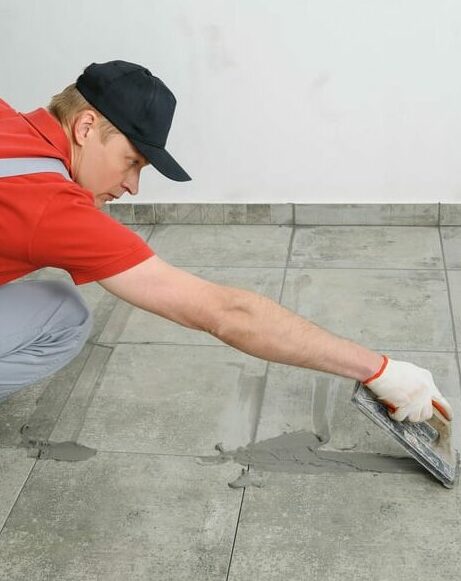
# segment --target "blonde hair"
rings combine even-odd
[[[101,141],[104,145],[108,141],[109,137],[120,132],[115,126],[111,124],[109,120],[100,113],[86,100],[76,87],[76,82],[65,88],[61,93],[53,96],[51,101],[48,106],[48,110],[62,125],[70,130],[77,115],[85,109],[90,109],[94,111],[100,120],[99,131]]]

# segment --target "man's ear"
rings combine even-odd
[[[98,122],[98,116],[94,111],[90,110],[84,110],[77,115],[74,122],[72,131],[74,139],[77,145],[82,146],[90,134],[97,128]]]

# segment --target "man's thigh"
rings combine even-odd
[[[61,368],[80,352],[91,330],[92,320],[91,314],[77,290],[72,283],[61,281],[24,281],[0,286],[0,398],[20,386],[28,385],[44,378]]]

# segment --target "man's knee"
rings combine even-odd
[[[92,313],[79,292],[71,282],[59,280],[49,281],[55,294],[61,296],[63,309],[65,310],[64,316],[65,322],[80,327],[84,330],[90,332],[92,325]]]
[[[90,310],[85,306],[86,317],[85,319],[81,326],[81,343],[85,343],[90,336],[92,331],[93,325],[93,316]]]

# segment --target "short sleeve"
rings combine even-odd
[[[94,206],[93,194],[67,181],[60,190],[52,196],[44,208],[32,238],[30,250],[30,260],[37,268],[54,267],[68,271],[76,285],[92,282],[120,273],[156,254],[140,236]]]
[[[17,115],[16,111],[7,103],[4,100],[0,99],[0,120],[3,119]]]

